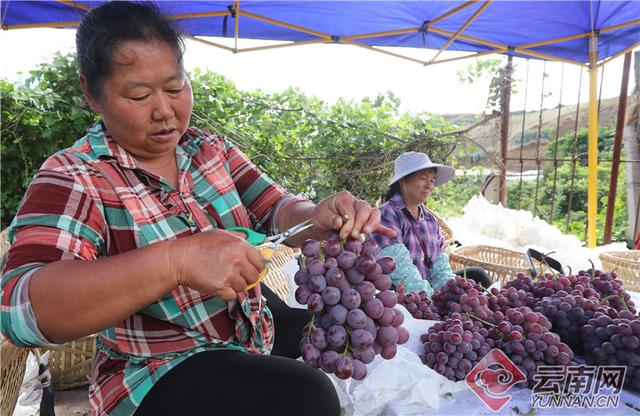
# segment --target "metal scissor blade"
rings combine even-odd
[[[313,224],[310,219],[307,220],[292,227],[286,230],[279,234],[272,236],[266,238],[267,241],[271,241],[275,246],[279,245],[286,240],[291,237],[303,231],[304,231],[313,226]]]
[[[247,286],[246,290],[252,289],[254,287],[264,278],[267,272],[269,265],[277,247],[287,239],[313,226],[310,219],[305,221],[290,228],[281,233],[265,238],[265,242],[268,243],[259,247],[260,253],[265,261],[265,265],[263,270],[255,282]]]

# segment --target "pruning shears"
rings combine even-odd
[[[266,274],[269,263],[275,252],[276,248],[289,238],[312,227],[313,223],[309,219],[280,233],[270,236],[260,233],[248,228],[242,227],[233,227],[225,229],[228,231],[236,231],[244,233],[246,241],[253,246],[260,246],[258,248],[263,258],[266,262],[266,265],[255,282],[247,286],[246,290],[252,289],[254,287],[263,279]]]

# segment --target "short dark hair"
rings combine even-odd
[[[386,202],[392,198],[395,194],[400,193],[400,188],[399,181],[396,181],[387,188],[384,193],[382,197],[382,202]]]
[[[180,31],[169,21],[163,17],[159,9],[152,3],[133,3],[122,1],[110,1],[104,4],[92,9],[84,16],[76,34],[76,41],[77,59],[81,74],[86,78],[89,92],[95,98],[101,98],[104,81],[110,76],[114,61],[111,56],[121,43],[128,41],[140,41],[147,42],[158,40],[168,43],[174,50],[178,58],[178,64],[182,70],[184,47],[184,41]]]

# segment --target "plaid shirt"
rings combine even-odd
[[[401,194],[397,193],[386,202],[379,206],[381,217],[381,224],[396,231],[397,235],[392,238],[374,234],[374,238],[381,248],[398,243],[405,244],[414,263],[425,281],[430,279],[430,271],[424,260],[426,255],[432,265],[438,254],[444,252],[444,239],[436,219],[425,206],[419,205],[420,214],[417,220],[409,211]],[[422,244],[426,248],[427,254],[423,251]],[[422,245],[415,231],[419,234]]]
[[[179,171],[179,191],[157,176],[143,168],[105,132],[102,122],[97,122],[74,146],[58,153],[47,160],[33,179],[10,229],[11,246],[3,265],[1,310],[2,332],[16,344],[26,346],[52,346],[39,331],[28,297],[28,278],[43,264],[65,259],[92,260],[121,253],[163,240],[185,237],[197,232],[242,225],[267,233],[277,233],[277,218],[283,207],[296,199],[258,170],[227,138],[190,128],[175,149]],[[273,334],[272,318],[258,287],[239,295],[235,301],[227,302],[181,286],[118,324],[99,332],[98,349],[92,371],[89,393],[93,414],[132,415],[148,391],[169,370],[196,353],[207,350],[226,348],[267,355],[272,348]]]

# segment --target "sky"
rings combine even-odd
[[[480,81],[473,84],[460,84],[457,73],[476,61],[472,59],[427,66],[347,45],[312,45],[236,54],[188,39],[184,66],[189,70],[196,68],[220,73],[233,81],[239,89],[250,91],[260,89],[266,92],[280,92],[289,87],[299,87],[305,94],[316,96],[331,104],[340,98],[356,100],[392,91],[401,101],[400,110],[414,113],[425,111],[439,114],[456,113],[483,113],[487,98],[489,81]],[[23,29],[0,32],[0,77],[14,81],[24,77],[40,63],[48,61],[56,51],[69,52],[74,50],[74,29]],[[512,95],[511,110],[516,112],[524,107],[526,73],[529,66],[526,104],[527,110],[538,110],[541,104],[543,67],[548,76],[544,82],[544,98],[542,104],[545,108],[555,107],[562,99],[563,105],[577,103],[580,69],[572,65],[531,60],[515,59],[515,79],[519,81],[518,92]],[[621,56],[605,66],[602,90],[602,98],[619,96],[623,60]],[[430,59],[437,51],[403,48],[389,49],[424,60]],[[585,102],[588,96],[588,76],[584,70],[580,101]],[[265,42],[240,39],[239,48],[261,45]],[[460,56],[457,52],[443,52],[441,59]],[[210,39],[231,46],[228,39],[221,40]]]

